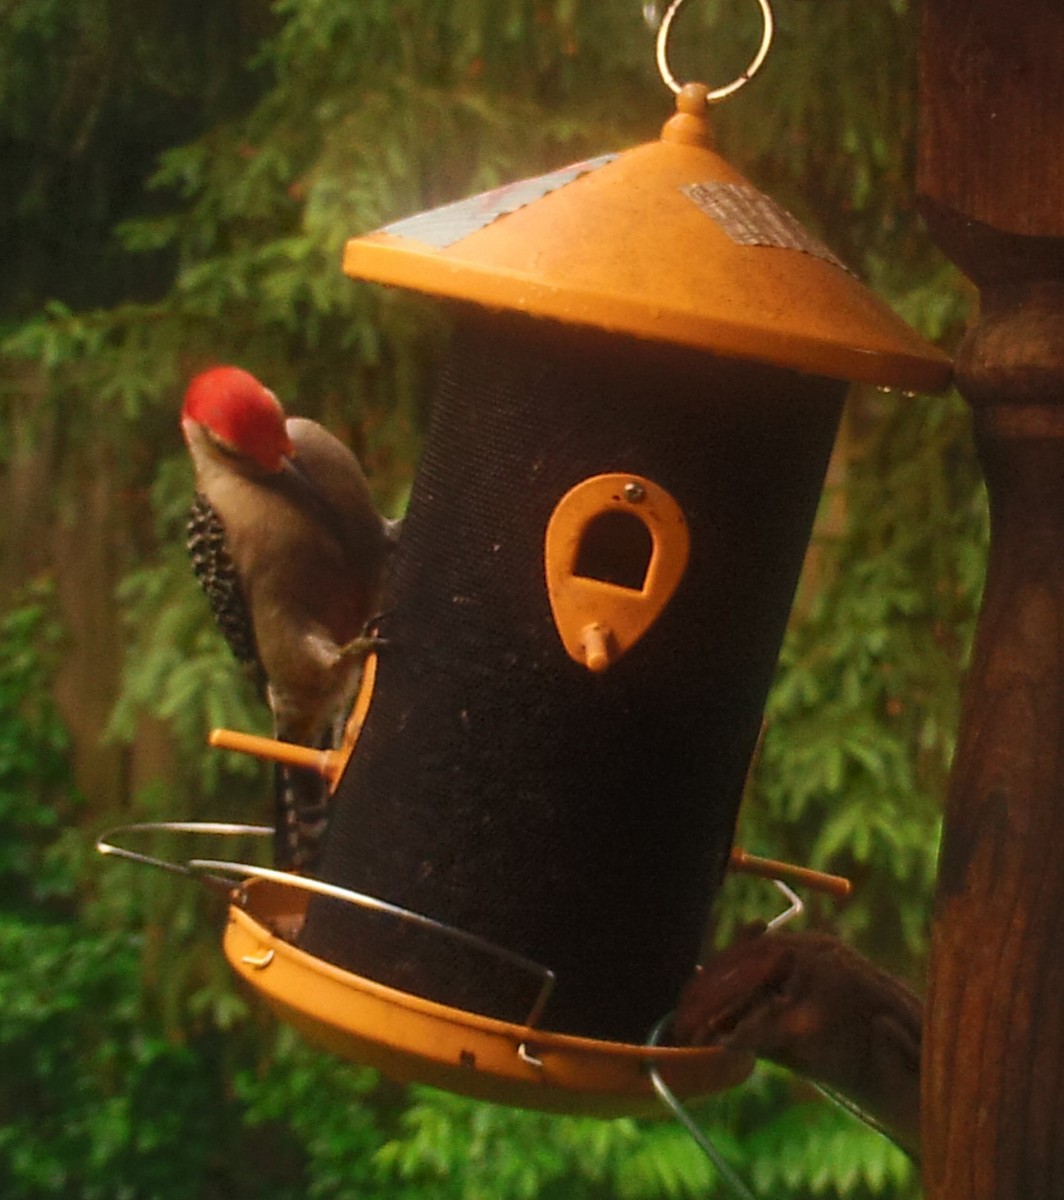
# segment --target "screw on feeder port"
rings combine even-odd
[[[634,504],[641,503],[646,497],[646,489],[644,485],[637,481],[629,481],[624,485],[623,492],[625,499]]]
[[[267,949],[256,955],[243,955],[241,961],[245,964],[257,970],[261,970],[268,966],[273,960],[276,952],[272,949]]]
[[[526,1064],[533,1067],[538,1070],[543,1070],[544,1066],[543,1060],[532,1052],[528,1043],[523,1041],[517,1046],[517,1056]]]

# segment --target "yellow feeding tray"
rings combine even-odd
[[[690,1101],[742,1083],[753,1067],[753,1056],[711,1047],[661,1047],[618,1043],[549,1032],[448,1007],[347,972],[299,950],[282,936],[300,927],[308,893],[291,885],[259,879],[242,887],[243,905],[231,905],[223,946],[229,963],[281,1017],[314,1043],[348,1060],[375,1067],[393,1079],[426,1083],[475,1098],[543,1111],[608,1117],[666,1115],[651,1080],[652,1067],[677,1098]]]
[[[951,360],[912,330],[788,214],[712,150],[704,86],[690,83],[678,94],[677,112],[664,126],[660,140],[615,155],[609,154],[409,218],[347,243],[343,266],[348,275],[481,305],[772,364],[822,376],[921,391],[939,391],[950,383]]]

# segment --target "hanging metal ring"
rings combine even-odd
[[[733,94],[750,81],[763,64],[772,43],[774,31],[774,19],[769,0],[758,0],[763,20],[763,31],[761,43],[754,57],[744,72],[730,83],[709,91],[706,98],[708,103],[717,102]],[[668,64],[668,42],[673,20],[687,0],[672,0],[662,19],[658,30],[656,46],[657,63],[662,79],[674,94],[679,94],[684,85],[677,81]]]

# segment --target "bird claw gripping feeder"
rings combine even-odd
[[[657,1103],[648,1073],[688,1098],[737,1084],[753,1065],[747,1054],[646,1044],[694,968],[705,918],[729,861],[736,813],[848,382],[937,391],[949,381],[949,361],[906,326],[795,221],[714,152],[706,106],[740,87],[764,59],[773,28],[767,0],[763,44],[746,75],[719,91],[674,82],[665,57],[676,0],[659,28],[659,59],[678,104],[658,140],[403,220],[348,243],[343,266],[352,277],[429,293],[454,304],[457,327],[382,607],[380,652],[371,657],[343,754],[329,760],[336,805],[319,880],[199,859],[193,869],[242,874],[224,943],[230,962],[285,1018],[333,1050],[397,1075],[527,1107],[608,1115],[648,1111]]]

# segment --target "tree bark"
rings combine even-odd
[[[927,1200],[1039,1200],[1064,1194],[1064,635],[1064,4],[1051,0],[926,0],[921,69],[923,117],[919,180],[923,211],[938,242],[980,289],[980,312],[959,353],[957,386],[973,406],[978,447],[986,474],[991,514],[991,545],[988,572],[947,805],[935,909],[922,1067],[922,1143]]]

